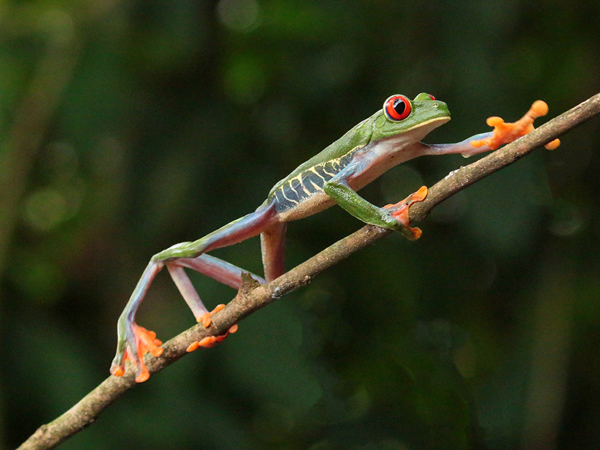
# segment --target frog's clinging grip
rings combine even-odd
[[[536,118],[544,116],[548,113],[548,106],[544,101],[538,100],[532,104],[529,111],[520,119],[513,123],[506,123],[502,118],[495,116],[488,118],[486,122],[489,126],[494,127],[492,138],[471,141],[471,145],[476,148],[482,147],[487,145],[492,151],[503,145],[512,142],[530,132],[534,129],[533,123]],[[556,148],[560,145],[560,140],[556,139],[545,145],[548,150],[552,150]]]
[[[428,191],[427,186],[422,186],[419,190],[409,196],[404,200],[396,204],[390,204],[383,207],[386,209],[394,209],[392,215],[396,220],[402,224],[405,229],[403,233],[409,240],[416,240],[420,238],[422,234],[422,230],[417,227],[411,227],[409,224],[409,209],[414,203],[422,201],[426,198]]]

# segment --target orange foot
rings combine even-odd
[[[202,323],[205,328],[207,328],[211,326],[212,321],[211,316],[216,313],[222,310],[225,306],[225,304],[220,304],[215,307],[213,311],[209,312],[208,312],[204,314],[197,319],[198,323]]]
[[[131,349],[129,346],[125,348],[121,365],[113,364],[110,370],[111,374],[118,377],[124,375],[124,362],[129,359],[136,369],[136,382],[140,383],[146,381],[150,375],[143,361],[143,357],[148,351],[155,357],[160,356],[163,352],[163,348],[161,348],[162,342],[156,338],[156,333],[148,330],[134,323],[131,328],[134,337],[137,350],[137,358],[132,358]],[[139,361],[139,367],[137,361]]]
[[[415,203],[422,201],[426,198],[428,191],[427,186],[422,186],[418,191],[410,195],[405,199],[399,203],[386,205],[384,208],[392,208],[396,209],[392,212],[392,216],[402,224],[407,231],[405,234],[409,239],[414,240],[419,239],[422,234],[422,230],[417,227],[409,227],[409,207]]]
[[[222,342],[229,334],[235,333],[238,329],[238,325],[234,324],[227,332],[221,335],[217,336],[208,336],[204,338],[200,341],[197,341],[193,343],[187,348],[187,352],[191,352],[195,350],[200,347],[208,348],[212,347],[218,343]]]
[[[473,147],[478,148],[487,145],[491,150],[495,150],[500,146],[514,141],[530,132],[534,129],[533,123],[536,118],[544,116],[548,113],[548,105],[543,101],[539,100],[534,102],[529,111],[519,120],[513,123],[505,123],[503,119],[499,117],[489,117],[486,122],[490,126],[494,127],[492,138],[472,141],[470,142]],[[560,145],[560,140],[556,139],[544,146],[550,151],[556,148]]]

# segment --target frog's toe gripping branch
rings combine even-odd
[[[210,327],[212,322],[211,316],[215,313],[216,313],[222,310],[225,306],[225,304],[218,304],[213,310],[213,311],[205,313],[199,318],[198,319],[198,323],[202,323],[202,325],[206,328]]]
[[[195,350],[200,347],[208,348],[212,347],[218,343],[222,342],[225,338],[234,333],[238,331],[238,325],[236,324],[231,326],[227,332],[221,335],[217,336],[208,336],[199,341],[194,342],[187,348],[186,352],[191,352]]]
[[[402,224],[401,232],[410,240],[415,240],[420,238],[422,234],[422,230],[417,227],[411,227],[409,224],[409,210],[410,206],[417,202],[423,201],[427,197],[428,190],[426,186],[422,186],[418,191],[410,195],[402,201],[396,204],[391,204],[384,207],[386,209],[393,209],[392,215],[396,220]]]
[[[130,360],[136,371],[136,382],[143,382],[147,380],[150,375],[144,363],[143,358],[144,354],[148,352],[156,357],[162,355],[163,349],[159,346],[163,343],[156,338],[156,333],[146,329],[134,323],[126,333],[131,335],[126,337],[126,341],[130,345],[123,345],[124,349],[118,353],[112,363],[110,371],[112,375],[120,377],[125,374],[125,361]]]
[[[520,119],[513,123],[506,123],[502,118],[494,116],[487,119],[486,123],[494,128],[492,136],[484,139],[471,141],[471,145],[476,148],[487,146],[493,151],[502,145],[512,142],[530,132],[534,129],[533,123],[536,118],[544,116],[548,113],[548,105],[544,102],[539,100],[534,102],[529,111]],[[560,140],[556,139],[544,146],[551,151],[560,145]]]
[[[406,237],[411,240],[417,240],[422,234],[421,229],[409,227],[408,208],[414,203],[423,200],[427,194],[427,188],[424,186],[401,202],[380,208],[370,203],[356,193],[349,184],[354,178],[361,175],[369,166],[373,162],[368,159],[357,158],[323,186],[323,190],[344,209],[352,215],[366,223],[401,232]]]
[[[163,262],[150,261],[143,273],[118,321],[118,334],[117,351],[110,370],[111,374],[115,376],[122,376],[125,372],[125,361],[130,360],[135,368],[137,382],[142,382],[148,379],[149,373],[143,361],[144,354],[149,352],[155,356],[159,356],[163,350],[160,346],[162,342],[156,338],[155,333],[137,325],[134,320],[135,314],[149,287],[155,276],[163,267]]]

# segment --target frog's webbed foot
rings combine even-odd
[[[187,353],[195,350],[199,347],[203,347],[208,348],[212,347],[218,343],[222,342],[229,334],[234,333],[238,330],[238,325],[234,324],[226,333],[218,336],[208,336],[199,341],[193,342],[187,349]],[[219,304],[210,312],[205,313],[198,318],[198,323],[202,323],[205,328],[209,328],[212,323],[212,315],[222,310],[225,306],[225,304]]]
[[[409,207],[415,203],[422,201],[426,198],[428,191],[427,186],[422,186],[418,191],[410,195],[405,199],[399,203],[386,205],[383,209],[392,209],[391,215],[400,223],[401,227],[399,230],[408,238],[412,240],[415,240],[420,238],[422,234],[422,230],[417,227],[411,227],[409,224]]]
[[[162,342],[156,338],[156,333],[148,330],[132,322],[122,327],[118,342],[117,353],[112,363],[110,371],[112,375],[119,377],[125,373],[125,361],[130,360],[135,369],[136,375],[135,381],[139,383],[146,381],[150,375],[144,363],[143,358],[145,353],[149,352],[156,357],[162,355],[163,349],[161,348]]]
[[[235,324],[230,327],[228,331],[221,335],[215,336],[208,336],[199,341],[194,342],[187,347],[187,352],[191,352],[195,350],[200,347],[208,348],[212,347],[218,343],[222,342],[225,338],[234,333],[238,330],[238,326],[239,325]]]
[[[520,119],[513,123],[506,123],[502,118],[494,116],[487,119],[486,123],[490,126],[494,127],[493,135],[489,138],[471,141],[470,144],[476,148],[487,146],[493,151],[502,145],[510,143],[532,131],[534,128],[533,123],[536,118],[544,116],[548,113],[548,105],[543,101],[539,100],[534,102],[529,111]],[[551,151],[560,145],[560,140],[556,139],[544,146]]]

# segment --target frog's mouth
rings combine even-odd
[[[452,118],[448,115],[441,116],[435,117],[427,121],[420,123],[400,134],[380,139],[383,141],[394,146],[395,147],[418,142],[420,141],[432,131],[438,127],[448,122]]]
[[[414,131],[423,130],[425,136],[434,129],[446,123],[451,119],[450,115],[439,115],[441,116],[431,118],[430,120],[421,123],[410,129],[405,132],[410,133]]]

